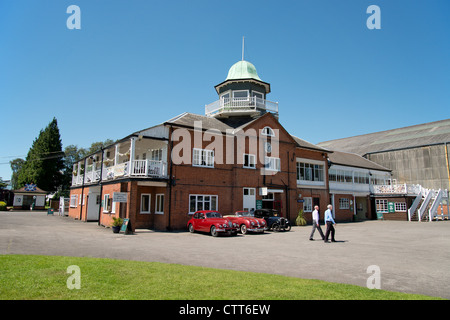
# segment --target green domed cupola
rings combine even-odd
[[[226,80],[247,79],[253,79],[261,81],[261,80],[258,75],[255,66],[251,63],[247,61],[243,60],[239,61],[232,66],[229,70]]]
[[[219,100],[210,104],[205,107],[205,112],[207,116],[219,118],[240,117],[255,117],[267,112],[273,113],[278,118],[278,103],[266,100],[266,96],[270,91],[270,84],[261,80],[254,65],[248,61],[242,60],[232,65],[225,80],[221,83],[215,86],[216,91],[219,96]]]

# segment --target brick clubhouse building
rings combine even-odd
[[[114,217],[130,218],[133,228],[148,228],[162,230],[184,229],[191,215],[196,211],[204,209],[217,210],[223,214],[229,214],[239,210],[249,210],[259,208],[273,208],[293,222],[300,210],[304,210],[306,219],[310,221],[314,205],[320,205],[322,217],[328,203],[335,204],[337,221],[351,221],[357,216],[363,219],[373,218],[369,186],[377,181],[385,182],[390,179],[390,170],[354,154],[340,153],[332,157],[333,152],[305,141],[288,133],[278,121],[278,103],[267,100],[267,96],[270,92],[270,84],[260,79],[254,66],[249,62],[242,60],[232,66],[225,81],[215,86],[219,99],[205,107],[205,115],[183,113],[161,124],[135,132],[107,147],[78,161],[74,166],[70,201],[69,216],[83,221],[98,221],[99,225],[110,226]],[[330,168],[332,173],[331,190],[329,180]]]

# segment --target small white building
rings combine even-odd
[[[13,208],[17,210],[45,210],[45,205],[47,192],[39,188],[34,184],[27,184],[19,190],[14,190],[14,195]]]

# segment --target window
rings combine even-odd
[[[304,181],[316,181],[323,182],[324,180],[324,167],[323,165],[311,163],[297,162],[297,180]]]
[[[312,197],[303,197],[304,201],[303,206],[304,212],[312,212]]]
[[[157,161],[161,161],[162,159],[162,151],[163,153],[162,149],[152,149],[151,151],[152,157],[151,155],[151,160]]]
[[[329,172],[329,180],[334,182],[347,183],[351,183],[353,182],[353,178],[352,171],[346,170],[334,169],[330,169]]]
[[[150,213],[151,195],[152,194],[141,194],[141,202],[140,213]]]
[[[255,155],[251,154],[244,154],[244,162],[243,167],[246,168],[255,168],[255,159],[256,159]]]
[[[270,157],[265,157],[265,169],[268,170],[277,171],[281,171],[280,164],[280,158]]]
[[[376,212],[380,212],[387,213],[388,211],[388,201],[386,200],[376,200]]]
[[[103,212],[110,212],[111,210],[111,204],[112,200],[109,195],[110,194],[106,194],[104,195],[103,206]]]
[[[249,91],[247,90],[235,90],[237,91],[233,91],[233,100],[248,100],[249,95]]]
[[[264,98],[264,94],[260,92],[254,91],[252,91],[252,97],[256,97],[256,99],[262,99]]]
[[[227,93],[223,93],[220,97],[220,98],[223,102],[225,104],[229,102],[230,100],[230,92],[225,92]]]
[[[246,195],[254,196],[255,194],[255,188],[243,188],[243,194]]]
[[[269,136],[275,136],[273,129],[271,129],[271,128],[267,126],[263,128],[261,132],[262,135]]]
[[[213,150],[199,149],[194,148],[193,151],[193,166],[210,167],[214,167],[214,152]]]
[[[189,198],[189,213],[191,214],[201,210],[218,210],[218,196],[216,195],[190,195]]]
[[[354,174],[354,181],[355,183],[364,184],[369,184],[369,175],[370,174],[366,173],[355,171]]]
[[[78,199],[78,195],[71,195],[70,200],[70,207],[73,208],[77,207]]]
[[[407,206],[405,202],[397,202],[393,205],[395,205],[395,211],[398,212],[406,212],[407,210]]]
[[[350,200],[346,198],[340,198],[339,201],[339,209],[350,209]]]
[[[155,212],[157,214],[163,214],[164,212],[164,194],[158,194],[156,195]]]

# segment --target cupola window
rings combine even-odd
[[[233,100],[238,101],[248,100],[249,96],[249,91],[247,90],[237,90],[233,91]]]

